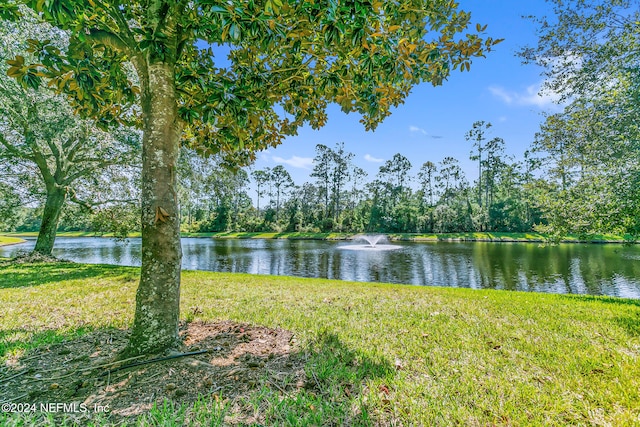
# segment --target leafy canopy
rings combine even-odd
[[[580,96],[589,98],[598,97],[621,84],[628,86],[618,89],[625,90],[630,85],[640,85],[640,77],[638,65],[640,58],[640,12],[635,1],[627,0],[610,0],[605,2],[598,0],[547,0],[553,7],[553,15],[549,17],[530,17],[538,26],[538,46],[528,47],[520,51],[520,56],[527,62],[537,63],[545,68],[546,88],[560,94],[563,101],[571,101]]]
[[[538,24],[538,42],[536,46],[526,48],[520,54],[525,61],[536,63],[544,67],[545,89],[555,92],[565,104],[562,113],[548,116],[542,126],[533,147],[535,152],[547,152],[542,165],[554,182],[542,183],[537,190],[537,202],[549,222],[547,229],[559,235],[569,232],[612,231],[639,235],[637,180],[639,167],[640,141],[640,12],[636,1],[624,0],[547,0],[553,7],[553,16],[532,19]]]
[[[254,151],[276,145],[306,122],[316,129],[326,124],[326,106],[335,101],[345,113],[358,112],[366,129],[372,129],[404,100],[413,85],[423,82],[440,85],[454,69],[469,70],[473,58],[482,56],[500,41],[483,35],[486,27],[478,24],[472,30],[470,13],[460,10],[453,0],[401,0],[392,2],[361,0],[249,0],[110,1],[106,0],[17,0],[0,5],[0,16],[17,19],[21,13],[16,3],[22,3],[39,13],[43,19],[69,32],[69,48],[65,53],[48,42],[32,41],[30,49],[38,58],[37,63],[29,63],[20,56],[11,61],[9,74],[28,86],[36,87],[44,82],[74,99],[74,107],[84,115],[96,117],[104,127],[117,123],[140,123],[140,105],[144,105],[148,66],[159,63],[171,64],[174,70],[179,115],[183,122],[185,139],[191,146],[211,152],[240,153],[236,160],[249,159]],[[133,77],[130,64],[135,68],[137,78]]]

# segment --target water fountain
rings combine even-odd
[[[355,250],[365,250],[374,251],[393,250],[402,248],[402,246],[388,244],[388,239],[383,235],[358,235],[353,238],[354,242],[362,241],[368,244],[354,244],[339,246],[338,249]]]

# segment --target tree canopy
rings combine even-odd
[[[541,185],[537,192],[540,196],[540,205],[550,218],[550,230],[560,235],[570,232],[612,230],[637,236],[640,229],[638,222],[639,200],[633,183],[637,182],[640,154],[640,33],[638,29],[640,11],[634,2],[626,0],[603,2],[591,0],[548,0],[553,6],[553,16],[533,18],[540,28],[537,46],[525,48],[521,53],[526,62],[534,62],[544,67],[545,89],[559,94],[564,110],[560,113],[547,116],[534,143],[534,151],[547,153],[546,164],[542,165],[557,182]]]
[[[103,203],[127,200],[137,205],[136,197],[126,193],[127,183],[135,174],[128,166],[136,163],[139,155],[139,135],[135,132],[124,128],[108,133],[97,129],[92,120],[75,117],[66,98],[53,93],[45,87],[25,88],[6,75],[7,67],[2,62],[0,80],[0,163],[5,171],[0,176],[0,182],[17,188],[22,202],[45,201],[41,224],[35,250],[50,256],[53,246],[59,219],[66,201],[71,201],[90,210]],[[23,59],[29,55],[25,52],[27,40],[41,40],[45,34],[52,35],[50,26],[37,24],[33,16],[27,14],[19,24],[3,21],[0,31],[0,58],[19,57]],[[64,34],[58,33],[55,42],[58,46],[65,46]]]
[[[40,62],[28,64],[19,56],[8,73],[27,85],[36,86],[44,79],[54,87],[73,96],[76,107],[84,114],[95,116],[105,125],[115,121],[129,123],[140,118],[133,106],[146,77],[131,78],[127,63],[132,62],[138,72],[157,60],[175,65],[175,88],[180,116],[186,124],[185,141],[197,140],[200,148],[246,154],[279,142],[306,121],[316,128],[326,123],[325,108],[329,102],[337,102],[345,112],[359,112],[367,129],[371,129],[404,99],[413,85],[425,81],[439,86],[454,69],[469,70],[473,57],[482,56],[499,41],[479,35],[486,28],[478,24],[475,29],[478,34],[469,32],[471,14],[457,10],[457,3],[450,1],[424,2],[404,1],[399,3],[358,1],[283,2],[276,0],[243,2],[193,1],[142,1],[126,2],[57,0],[49,2],[29,1],[24,2],[54,25],[71,32],[69,48],[65,53],[49,41],[32,41],[31,49]]]

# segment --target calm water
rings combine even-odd
[[[449,243],[397,243],[402,248],[391,251],[375,251],[341,250],[340,246],[352,244],[348,242],[290,240],[218,240],[199,238],[183,238],[183,268],[203,270],[312,277],[360,281],[403,283],[421,285],[518,290],[542,292],[588,294],[640,298],[640,246],[568,244],[544,247],[534,243]],[[54,250],[55,256],[83,263],[103,263],[127,265],[140,265],[140,239],[132,239],[122,242],[107,238],[57,238]],[[34,246],[34,240],[24,244],[0,248],[0,256],[10,256],[19,250],[29,250]]]

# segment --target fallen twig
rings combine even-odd
[[[313,378],[316,384],[316,385],[321,392],[322,388],[323,387],[321,387],[316,375],[314,371],[311,371],[312,375]]]
[[[208,350],[202,350],[200,351],[192,352],[175,354],[168,356],[145,360],[118,367],[114,369],[108,370],[100,375],[106,375],[117,371],[148,364],[169,360],[174,359],[196,355],[203,354],[208,352]]]
[[[277,384],[277,383],[270,381],[269,380],[269,384],[274,386],[285,395],[285,396],[290,397],[291,395]]]
[[[84,368],[74,370],[73,372],[81,372],[95,370],[103,368],[110,366],[124,363],[130,361],[139,359],[145,357],[145,355],[137,356],[121,360],[118,360],[111,362],[95,366],[91,366]],[[47,370],[39,371],[42,372],[53,372],[65,369],[67,367],[63,366],[64,367],[60,367]]]
[[[0,379],[0,384],[6,382],[7,382],[10,380],[23,375],[30,371],[27,369],[25,370],[20,372],[9,377]]]
[[[67,374],[56,377],[47,378],[41,377],[40,378],[32,377],[30,379],[41,381],[49,381],[63,379],[77,374],[81,372],[96,370],[107,367],[138,359],[146,356],[143,355],[130,358],[107,363],[105,364],[94,366],[90,366],[86,368],[77,369]],[[63,367],[46,370],[41,372],[52,372],[64,369]]]
[[[29,395],[26,393],[19,396],[0,402],[0,404],[3,404],[12,402],[23,398]]]

